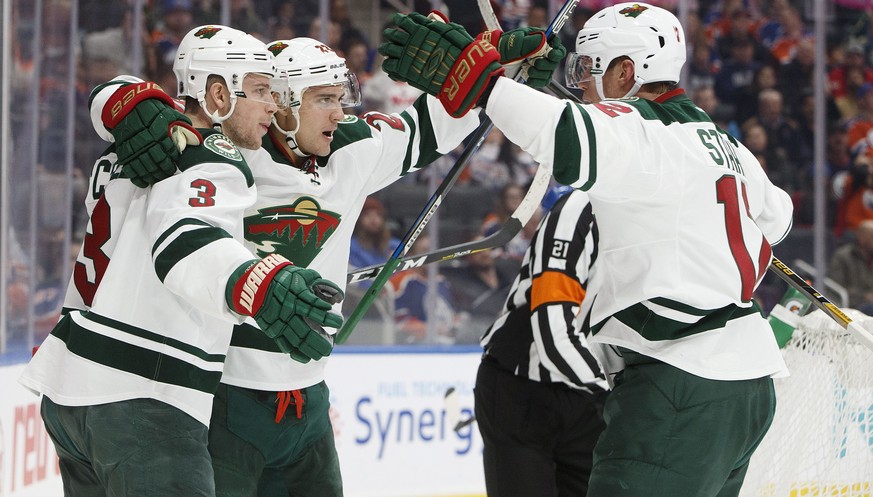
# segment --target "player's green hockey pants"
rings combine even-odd
[[[627,368],[615,377],[615,386],[605,403],[604,416],[607,425],[594,450],[594,463],[587,497],[730,497],[738,495],[751,456],[771,424],[775,410],[773,381],[769,377],[739,381],[719,381],[702,378],[646,356],[622,349]]]
[[[212,456],[216,482],[216,494],[220,497],[289,497],[342,497],[342,482],[329,413],[329,391],[325,382],[300,390],[276,423],[277,410],[283,402],[276,392],[259,391],[221,384],[216,394],[209,434],[209,451]]]
[[[213,473],[207,448],[207,427],[179,409],[154,399],[135,399],[90,406],[65,406],[56,404],[44,395],[41,407],[41,414],[58,454],[65,495],[79,497],[210,497],[215,495]]]

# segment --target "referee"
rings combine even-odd
[[[491,497],[530,497],[584,496],[587,491],[594,446],[605,426],[602,417],[602,407],[608,387],[604,374],[585,343],[590,328],[587,316],[581,317],[582,303],[597,254],[598,235],[587,193],[572,190],[557,200],[538,228],[500,315],[480,340],[484,350],[475,385],[475,414],[484,443],[484,470],[487,493]]]

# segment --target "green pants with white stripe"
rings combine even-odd
[[[775,411],[775,397],[773,383],[769,377],[737,381],[724,381],[701,378],[646,356],[622,349],[627,368],[616,376],[614,388],[605,404],[604,415],[607,427],[597,442],[587,497],[733,497],[738,495],[752,454],[769,428]]]

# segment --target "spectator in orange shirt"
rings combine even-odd
[[[844,230],[855,230],[864,220],[873,220],[873,148],[868,148],[866,153],[858,154],[854,162],[853,170],[850,177],[846,178],[842,175],[838,175],[835,179],[835,189],[842,192],[838,206],[838,216],[835,231],[839,235]],[[838,187],[842,182],[843,188]]]
[[[806,27],[799,12],[794,8],[786,8],[781,10],[780,23],[782,27],[782,34],[774,42],[770,49],[773,58],[783,65],[788,63],[794,59],[798,43],[806,39],[811,39],[812,35]]]

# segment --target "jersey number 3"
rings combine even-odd
[[[109,263],[109,257],[103,252],[102,247],[111,238],[110,217],[110,208],[108,202],[101,196],[94,208],[90,217],[91,232],[86,234],[83,241],[82,255],[92,261],[95,275],[93,282],[88,278],[86,265],[80,261],[75,263],[73,276],[76,288],[86,306],[90,307],[97,289]]]
[[[747,302],[751,300],[757,282],[762,276],[769,264],[771,257],[771,248],[765,237],[762,241],[758,259],[758,269],[756,270],[743,236],[739,194],[737,186],[737,177],[730,175],[724,175],[716,181],[716,194],[718,203],[724,204],[725,227],[731,253],[739,271],[741,279],[741,302]],[[745,185],[740,183],[744,214],[751,219]]]

